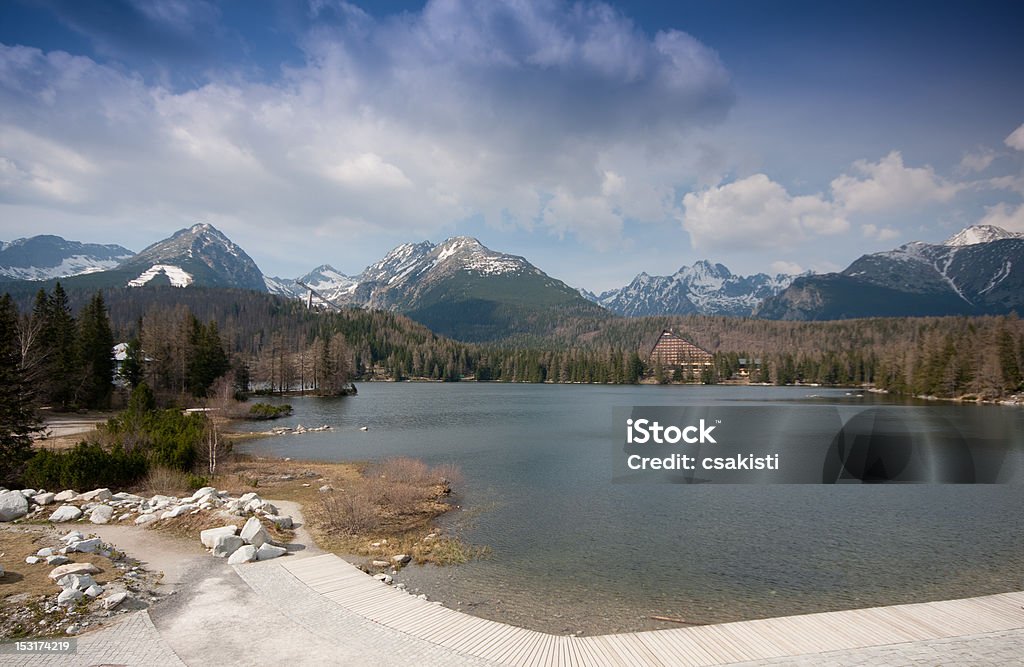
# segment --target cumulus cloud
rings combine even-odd
[[[1004,141],[1005,145],[1019,151],[1024,151],[1024,124],[1022,124],[1009,135],[1008,135]]]
[[[986,208],[986,213],[977,224],[984,225],[993,225],[1011,231],[1020,232],[1024,232],[1024,204],[1020,204],[1015,207],[1009,206],[1004,203],[1000,203]]]
[[[787,247],[812,235],[828,235],[842,233],[849,229],[849,222],[838,213],[833,204],[819,195],[793,196],[781,185],[764,174],[755,174],[749,177],[696,193],[687,193],[683,199],[683,226],[690,235],[694,247],[702,249]]]
[[[306,61],[270,79],[248,80],[236,73],[211,72],[205,84],[172,90],[122,65],[105,65],[90,58],[17,46],[0,47],[0,205],[17,206],[19,218],[43,220],[51,210],[135,221],[158,232],[200,218],[219,220],[228,232],[243,227],[271,253],[284,250],[272,240],[284,224],[321,233],[382,232],[406,237],[432,235],[474,215],[494,225],[537,227],[599,245],[615,240],[625,219],[663,221],[675,214],[674,189],[694,173],[697,151],[682,150],[693,132],[721,120],[733,102],[728,72],[714,52],[686,33],[672,30],[648,36],[621,13],[605,4],[548,2],[483,3],[436,0],[419,11],[378,21],[347,3],[314,2],[318,24],[301,39]],[[172,32],[189,23],[187,13],[209,11],[208,3],[171,4],[155,21]]]
[[[775,274],[794,275],[798,275],[804,272],[804,270],[799,263],[783,260],[778,260],[773,262],[770,266],[771,271]]]
[[[848,212],[869,212],[911,210],[928,204],[949,202],[963,186],[945,180],[938,176],[932,167],[906,167],[900,151],[893,151],[877,162],[859,160],[852,165],[854,175],[842,174],[831,182],[833,199]]]
[[[881,241],[886,241],[898,238],[899,232],[891,227],[883,226],[879,226],[872,223],[863,224],[861,228],[863,237]]]

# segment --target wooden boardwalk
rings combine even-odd
[[[281,559],[280,564],[306,586],[354,613],[385,626],[463,654],[505,664],[557,667],[568,665],[715,665],[982,634],[1024,628],[1024,591],[976,598],[814,614],[644,632],[586,637],[559,636],[519,628],[455,611],[410,595],[379,582],[333,554],[307,558]]]

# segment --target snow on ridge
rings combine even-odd
[[[176,265],[155,264],[141,274],[136,278],[128,282],[128,287],[142,287],[158,275],[162,274],[166,276],[173,286],[178,287],[186,287],[193,283],[193,276]]]
[[[6,267],[0,270],[0,274],[12,278],[24,280],[46,280],[98,272],[113,269],[132,255],[119,256],[111,259],[100,259],[87,255],[73,255],[63,259],[61,263],[55,266],[43,267]]]
[[[945,241],[941,245],[952,247],[959,247],[991,242],[998,240],[1019,238],[1024,240],[1024,234],[1011,232],[1000,227],[992,225],[975,225],[965,228]]]

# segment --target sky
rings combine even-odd
[[[859,256],[916,240],[939,242],[969,224],[993,224],[1024,233],[1024,6],[1015,2],[852,2],[725,0],[657,2],[462,1],[224,0],[7,0],[0,4],[0,240],[50,233],[80,241],[121,244],[136,251],[198,221],[212,223],[244,248],[266,274],[294,278],[325,262],[352,276],[399,244],[469,234],[495,250],[521,255],[554,277],[596,292],[625,285],[641,271],[662,276],[703,258],[724,264],[737,274],[840,270]]]

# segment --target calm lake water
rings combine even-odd
[[[462,508],[445,517],[445,528],[468,542],[491,547],[490,558],[455,567],[409,567],[397,577],[450,607],[544,631],[593,633],[668,627],[649,618],[655,614],[704,623],[989,594],[1024,589],[1024,485],[979,485],[613,485],[611,431],[614,408],[638,405],[792,405],[794,401],[834,404],[850,412],[867,403],[911,411],[937,411],[964,430],[974,425],[1005,434],[1006,447],[1018,458],[1024,450],[1024,409],[1007,407],[904,402],[878,396],[850,397],[846,391],[814,388],[363,383],[357,397],[334,399],[288,397],[296,414],[272,425],[334,426],[333,431],[264,439],[247,444],[244,451],[298,459],[337,461],[413,456],[431,463],[456,463],[465,476],[457,500]],[[239,430],[266,430],[264,423],[239,425]]]

